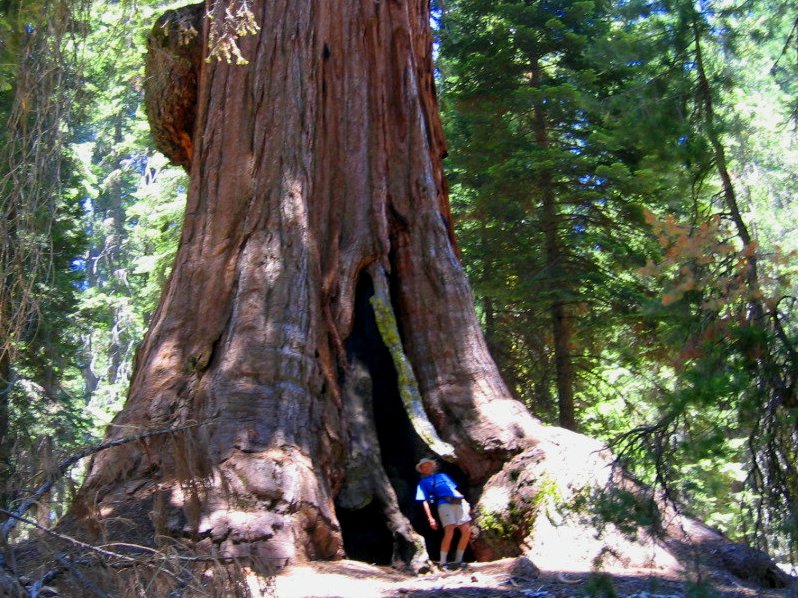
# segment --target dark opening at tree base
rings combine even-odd
[[[378,565],[392,565],[393,549],[393,535],[386,525],[382,507],[377,501],[373,501],[366,506],[357,510],[338,508],[337,516],[342,529],[344,548],[347,558],[367,562]]]
[[[373,309],[369,301],[374,293],[371,277],[364,273],[358,282],[355,301],[355,313],[352,332],[346,342],[347,356],[350,364],[358,362],[368,371],[369,384],[360,385],[358,392],[369,394],[363,401],[376,434],[381,455],[381,464],[396,496],[399,508],[419,533],[430,533],[420,506],[414,499],[418,476],[414,468],[418,458],[427,454],[427,447],[415,431],[404,409],[398,386],[398,377],[389,351],[380,335]],[[345,550],[349,558],[380,564],[390,564],[394,557],[404,558],[403,554],[394,554],[394,535],[386,524],[384,506],[376,495],[366,506],[356,509],[338,508],[337,513],[342,530]],[[401,542],[397,548],[402,553]]]

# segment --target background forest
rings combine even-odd
[[[798,559],[798,376],[796,291],[798,200],[794,195],[798,174],[798,14],[793,3],[774,1],[617,1],[447,0],[436,7],[439,96],[447,129],[449,185],[459,243],[490,349],[513,392],[543,421],[594,435],[610,444],[630,471],[733,538],[765,548],[783,561]],[[180,232],[188,176],[153,150],[142,102],[144,37],[161,11],[183,3],[147,1],[8,0],[0,3],[0,186],[0,506],[7,508],[31,493],[55,461],[101,439],[104,427],[123,403],[135,352],[170,270]],[[38,509],[42,523],[59,515],[70,499],[74,480],[65,478]]]

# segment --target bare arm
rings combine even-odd
[[[438,529],[438,524],[433,515],[428,501],[424,500],[422,504],[428,520],[430,527],[434,530]]]

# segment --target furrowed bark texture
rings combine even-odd
[[[354,425],[351,414],[363,412],[365,402],[347,406],[347,379],[355,374],[345,348],[353,327],[356,289],[368,266],[377,264],[386,272],[404,350],[413,367],[427,415],[442,439],[455,447],[455,462],[474,488],[530,443],[536,423],[508,392],[487,351],[475,317],[471,293],[456,254],[441,163],[444,147],[433,83],[428,6],[426,0],[258,0],[251,4],[261,31],[238,41],[250,64],[201,63],[191,144],[175,140],[181,151],[191,146],[191,181],[183,234],[174,270],[138,356],[128,402],[111,427],[111,437],[137,430],[204,421],[201,435],[147,439],[143,445],[121,447],[96,456],[73,513],[86,521],[97,516],[109,526],[116,516],[132,516],[134,503],[150,516],[156,533],[190,536],[229,555],[254,557],[277,562],[343,556],[342,534],[333,502],[344,484],[353,434],[371,434],[369,425]],[[373,500],[381,502],[391,530],[412,545],[414,540],[388,489],[373,489]],[[372,477],[384,486],[384,472]]]

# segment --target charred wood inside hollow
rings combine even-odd
[[[344,404],[350,426],[350,440],[345,482],[336,500],[337,514],[341,526],[345,550],[348,557],[386,564],[409,564],[413,567],[419,568],[440,541],[428,528],[415,499],[415,491],[418,475],[413,467],[420,456],[429,454],[429,446],[416,431],[402,399],[401,378],[397,373],[394,360],[382,337],[373,303],[375,292],[371,275],[362,273],[356,288],[353,329],[346,342],[348,369],[344,386]]]

